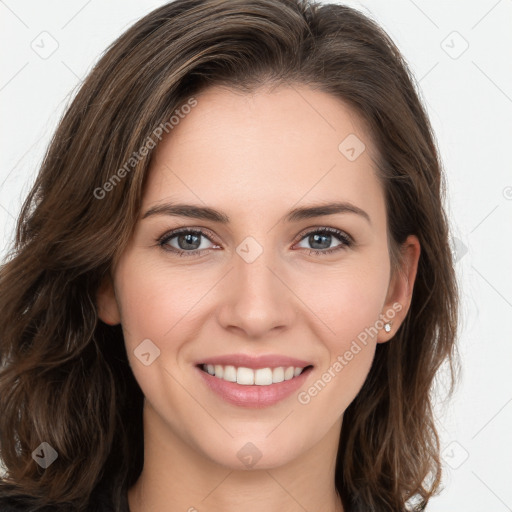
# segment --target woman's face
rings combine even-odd
[[[147,181],[141,213],[133,237],[113,273],[115,294],[100,296],[100,314],[107,323],[122,322],[129,362],[146,399],[145,426],[171,443],[183,443],[200,456],[227,467],[277,467],[300,457],[326,440],[338,441],[343,413],[359,391],[369,372],[377,343],[392,339],[408,308],[419,254],[417,239],[409,237],[404,276],[391,277],[387,238],[384,192],[376,176],[371,154],[373,145],[352,110],[329,94],[296,85],[246,95],[215,86],[196,96],[197,103],[157,148]],[[310,210],[333,203],[342,205],[329,211]],[[382,318],[391,320],[391,333],[384,331]],[[287,381],[296,368],[308,368]],[[207,365],[222,376],[209,374]]]

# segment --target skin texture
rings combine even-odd
[[[409,307],[420,251],[418,239],[411,235],[403,246],[403,273],[391,274],[383,187],[375,175],[372,144],[356,114],[336,97],[296,84],[245,94],[214,86],[196,97],[198,104],[161,143],[150,168],[140,218],[131,241],[97,296],[101,320],[112,325],[122,323],[130,365],[146,399],[144,409],[145,461],[142,475],[128,493],[131,512],[164,510],[257,511],[343,511],[334,486],[335,461],[343,413],[362,386],[369,371],[377,344],[393,338]],[[394,315],[390,334],[381,328],[308,404],[300,404],[295,393],[273,406],[255,410],[228,404],[206,387],[194,365],[206,357],[235,353],[284,355],[309,360],[314,367],[301,390],[307,390],[346,351],[361,332],[371,326],[398,303],[402,309]],[[181,257],[159,246],[157,239],[168,231],[182,227],[207,229],[212,239],[201,238],[200,255]],[[212,207],[230,216],[229,225],[208,220],[164,215],[141,217],[150,207],[170,201]],[[290,209],[334,201],[347,201],[369,213],[371,223],[355,213],[341,213],[293,222],[280,220]],[[309,254],[312,228],[334,227],[353,237],[354,245],[329,254]],[[143,339],[151,339],[161,353],[148,367],[141,363],[133,352]],[[367,149],[352,162],[337,147],[351,133],[365,143]],[[253,237],[264,250],[252,263],[247,263],[235,250],[247,236]],[[256,465],[249,470],[236,455],[250,441],[263,455]],[[334,234],[319,251],[343,244]],[[177,236],[166,245],[179,249]]]

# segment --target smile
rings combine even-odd
[[[207,389],[225,402],[238,407],[249,408],[264,408],[278,403],[298,392],[305,384],[314,367],[310,365],[305,367],[283,366],[255,368],[241,366],[200,363],[195,367],[201,381],[205,384]]]
[[[225,381],[247,386],[251,385],[262,386],[267,386],[289,380],[300,375],[306,368],[289,366],[287,367],[282,366],[273,368],[269,367],[254,369],[241,366],[237,367],[230,365],[220,365],[204,364],[199,367],[209,374]]]

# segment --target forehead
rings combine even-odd
[[[383,207],[383,194],[375,172],[375,151],[362,121],[350,107],[332,95],[304,86],[280,86],[273,90],[261,89],[249,94],[221,87],[211,87],[195,97],[197,105],[181,118],[158,147],[150,169],[143,201],[145,205],[172,198],[222,207],[225,211],[229,206],[249,212],[271,210],[273,205],[322,200],[349,200],[375,210]]]

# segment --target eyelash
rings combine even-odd
[[[335,228],[326,227],[314,229],[301,234],[298,238],[297,243],[301,241],[308,236],[312,234],[326,233],[335,235],[342,243],[332,248],[324,250],[312,249],[308,249],[308,255],[323,255],[331,254],[338,251],[352,247],[354,243],[353,239],[345,233]],[[157,244],[165,251],[173,253],[179,256],[193,256],[205,251],[209,252],[212,249],[198,249],[190,251],[179,250],[173,247],[167,249],[166,245],[171,239],[183,233],[199,235],[203,236],[213,243],[211,239],[211,235],[207,232],[200,229],[184,228],[180,228],[164,234],[156,240]]]

